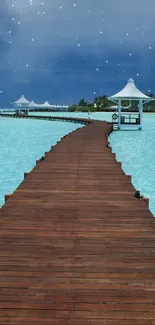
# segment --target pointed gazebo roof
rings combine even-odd
[[[29,102],[24,96],[23,94],[18,100],[13,103],[16,104],[21,104],[19,105],[26,104],[30,104],[30,100]]]
[[[32,100],[29,105],[29,107],[38,107],[40,105],[38,104],[37,104]]]
[[[136,100],[140,99],[148,101],[152,101],[153,99],[150,97],[144,94],[136,87],[133,79],[131,78],[130,78],[127,83],[125,87],[119,92],[114,95],[109,97],[110,98],[108,99],[113,101],[121,99],[132,100]]]
[[[47,108],[45,107],[49,108],[47,107],[52,107],[48,102],[47,100],[46,102],[38,106],[40,107],[44,107]]]

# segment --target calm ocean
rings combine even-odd
[[[82,126],[80,124],[68,123],[36,120],[26,119],[15,119],[0,117],[0,133],[1,137],[0,154],[0,206],[4,205],[4,195],[7,193],[12,194],[19,185],[23,180],[24,176],[24,172],[28,172],[32,170],[36,163],[37,159],[44,155],[45,151],[49,151],[51,147],[55,145],[57,141],[59,141],[61,137],[70,132]]]
[[[1,129],[0,165],[1,172],[0,175],[0,205],[4,204],[4,195],[7,193],[12,193],[23,179],[24,172],[28,172],[34,167],[36,159],[40,158],[53,145],[64,135],[81,126],[82,125],[63,122],[59,122],[19,119],[11,119],[0,117]],[[132,182],[136,188],[140,190],[145,196],[149,197],[150,201],[149,207],[155,216],[155,114],[143,114],[143,131],[116,131],[111,134],[110,138],[110,142],[115,153],[117,160],[122,161],[122,167],[125,173],[132,175]],[[44,112],[46,113],[34,113],[37,115],[50,115],[88,117],[87,113],[72,113],[68,112],[64,113],[59,112],[51,113]],[[91,118],[96,119],[111,121],[111,113],[93,113]]]

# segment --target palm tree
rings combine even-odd
[[[86,106],[87,104],[87,102],[82,98],[79,102],[79,104],[77,105],[82,106]]]

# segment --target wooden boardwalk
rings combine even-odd
[[[90,123],[90,121],[86,118],[79,118],[75,116],[75,117],[60,116],[56,116],[48,115],[50,116],[38,115],[26,115],[20,114],[22,115],[10,114],[2,113],[1,115],[0,113],[0,117],[20,118],[29,119],[38,119],[45,120],[58,121],[67,122],[76,123],[80,123],[86,125]]]
[[[45,160],[38,163],[0,210],[0,324],[23,325],[137,325],[155,325],[155,230],[154,219],[145,202],[134,199],[133,195],[135,190],[107,145],[107,137],[104,131],[111,132],[112,126],[107,123],[94,121],[87,126],[77,130],[65,137],[45,156]]]

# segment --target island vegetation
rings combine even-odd
[[[103,96],[99,96],[94,98],[93,102],[86,101],[84,98],[80,99],[79,103],[71,105],[69,108],[69,111],[72,112],[89,112],[87,111],[94,112],[111,111],[115,111],[115,105],[117,110],[117,104],[116,104],[112,102],[107,98],[109,97],[105,95]],[[138,111],[138,102],[134,101],[131,101],[131,103],[128,101],[123,101],[122,104],[122,110],[125,111]],[[151,101],[153,102],[149,102],[143,105],[143,110],[149,112],[155,112],[155,101]],[[146,94],[146,95],[155,99],[155,95],[152,93],[150,94]]]

